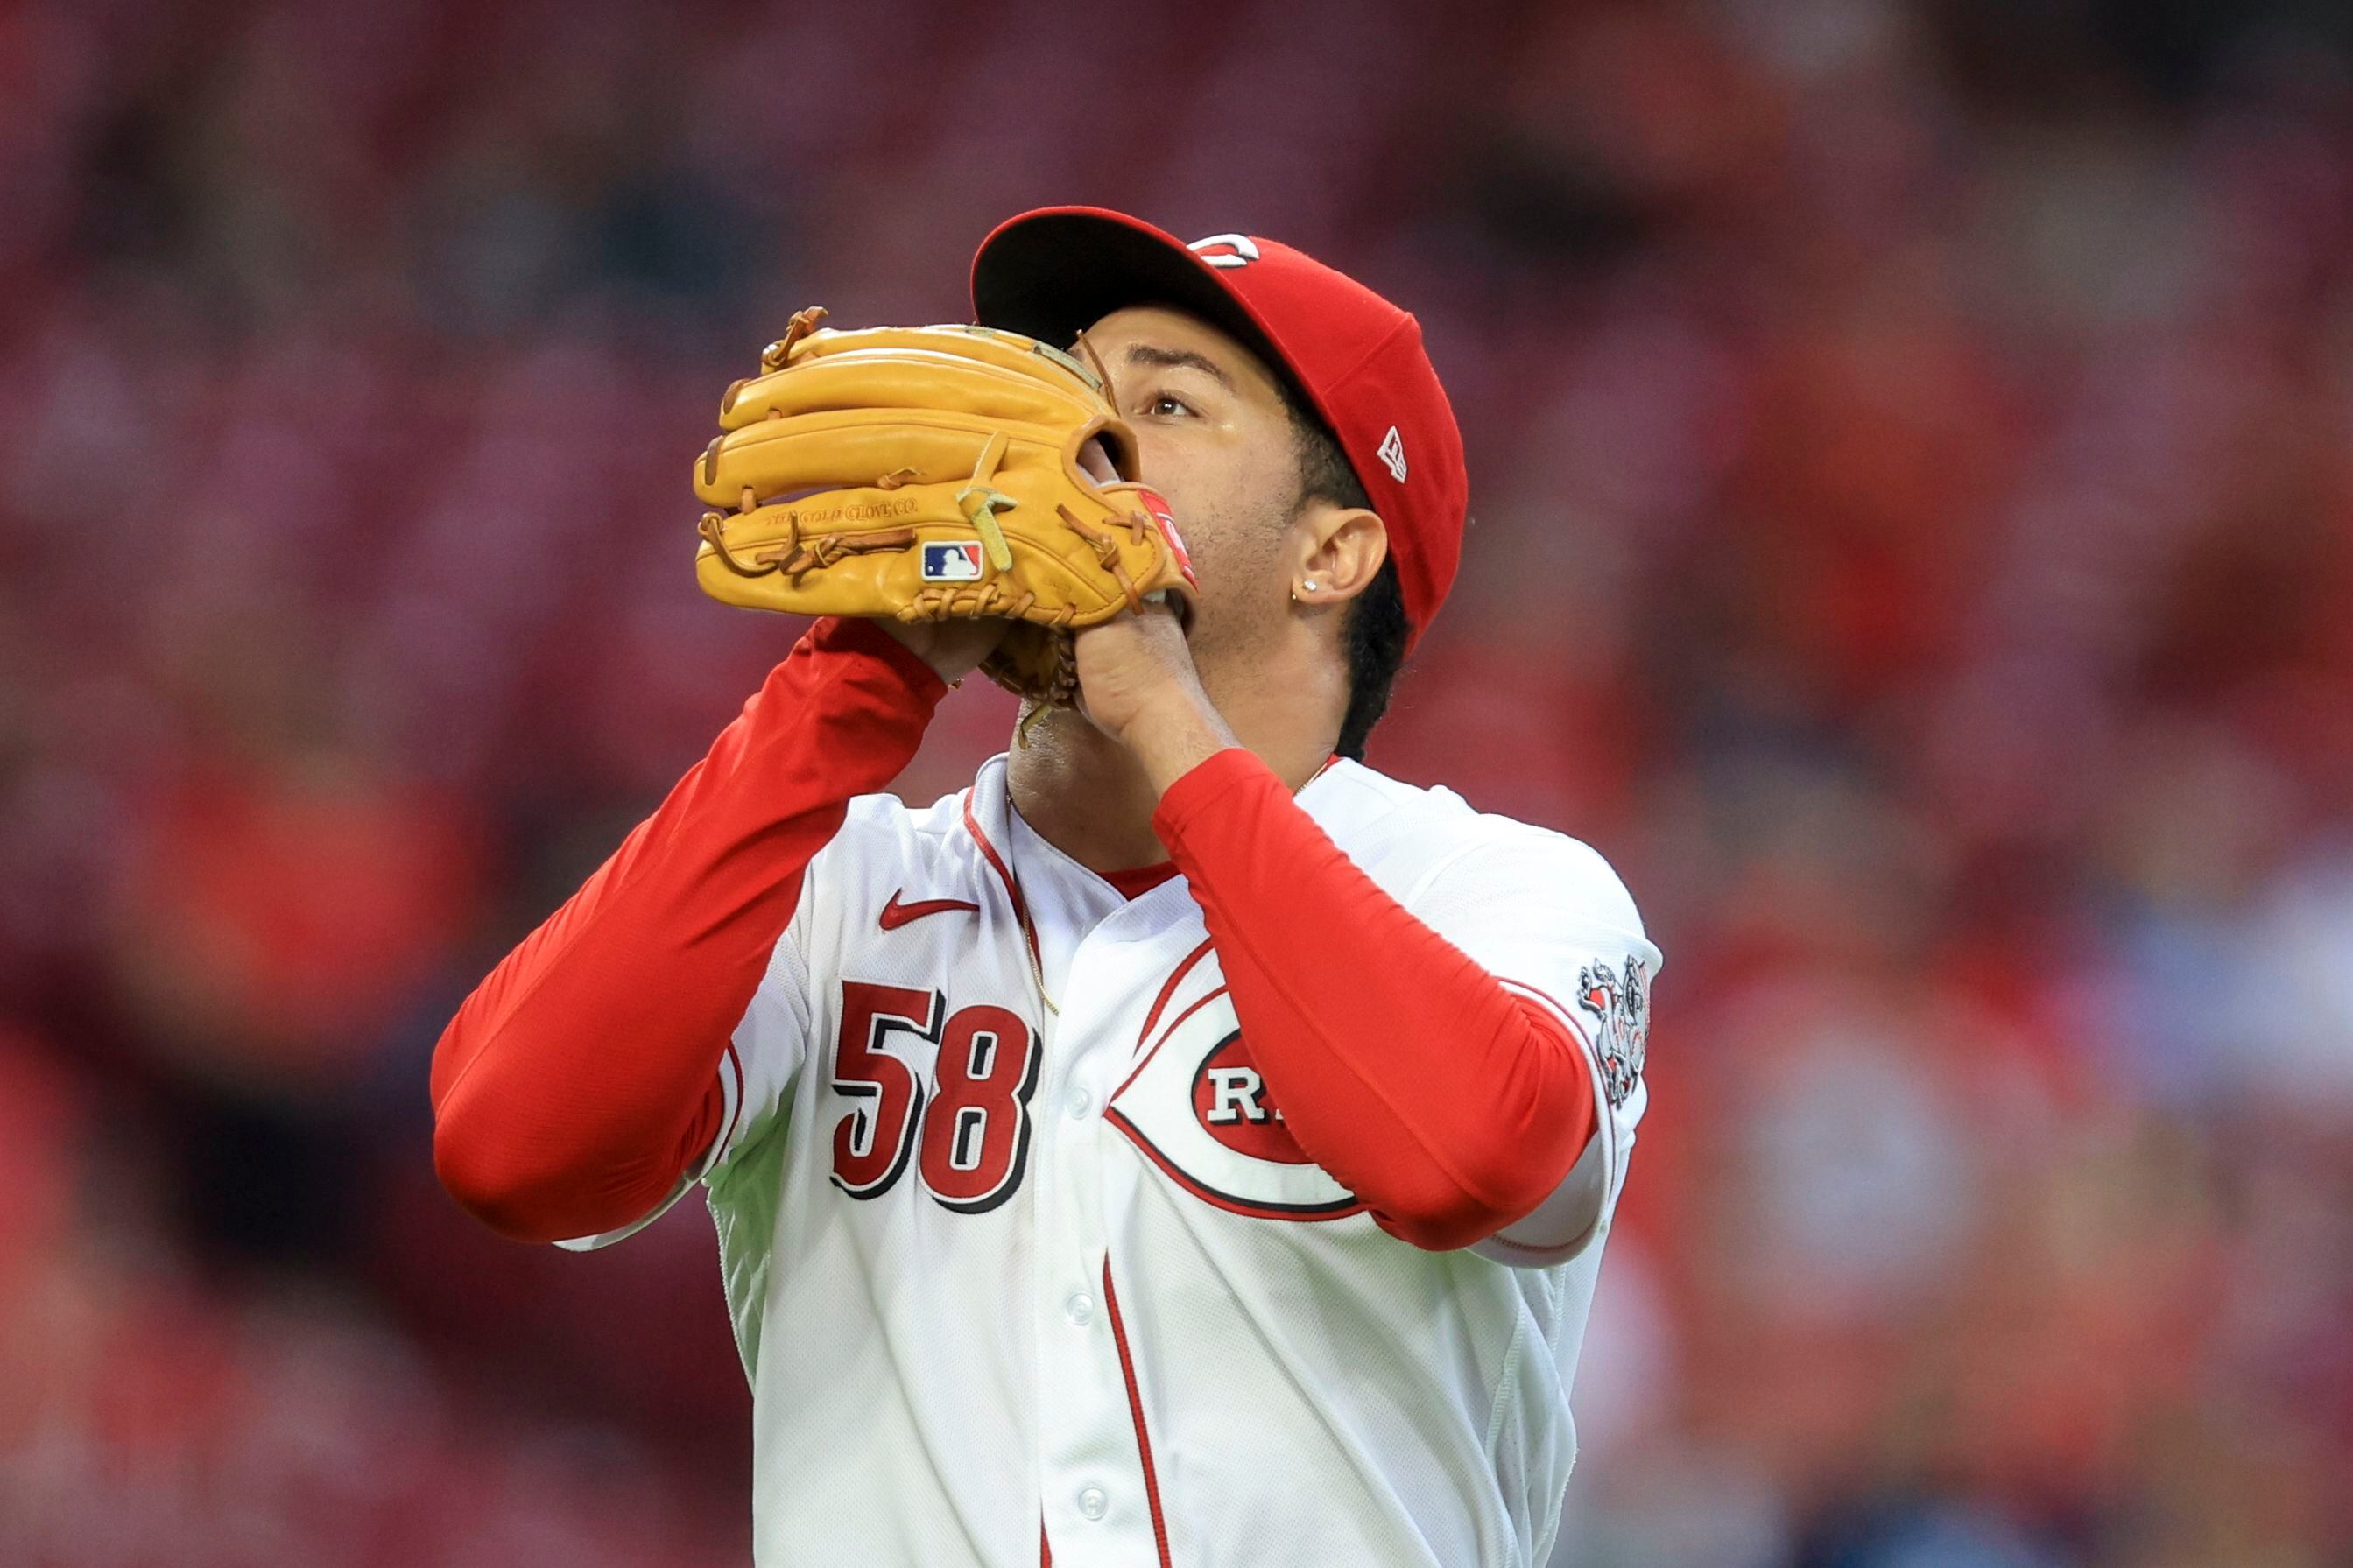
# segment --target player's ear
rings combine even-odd
[[[1366,509],[1344,507],[1318,500],[1302,510],[1294,533],[1291,595],[1295,604],[1335,606],[1354,598],[1372,584],[1387,557],[1386,528],[1377,513]]]

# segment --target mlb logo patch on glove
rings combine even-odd
[[[926,583],[966,582],[978,581],[983,574],[983,547],[979,540],[928,542],[923,545],[921,580]]]

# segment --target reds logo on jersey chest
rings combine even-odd
[[[1204,942],[1166,982],[1143,1026],[1139,1058],[1110,1100],[1104,1117],[1157,1168],[1195,1197],[1231,1212],[1267,1219],[1332,1220],[1362,1211],[1363,1204],[1304,1154],[1283,1122],[1281,1109],[1252,1058],[1227,990]]]

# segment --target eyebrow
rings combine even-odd
[[[1124,356],[1129,363],[1161,368],[1193,368],[1206,373],[1229,392],[1236,391],[1234,383],[1226,371],[1200,353],[1186,350],[1164,348],[1145,344],[1130,344]]]

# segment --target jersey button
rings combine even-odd
[[[1100,1521],[1107,1511],[1108,1500],[1106,1494],[1101,1488],[1089,1487],[1082,1489],[1078,1496],[1078,1507],[1082,1515],[1090,1521]]]
[[[1093,1313],[1093,1304],[1090,1297],[1084,1292],[1078,1292],[1071,1296],[1066,1302],[1065,1310],[1068,1320],[1075,1326],[1083,1328],[1091,1322]]]
[[[1074,1087],[1069,1092],[1065,1102],[1067,1114],[1073,1119],[1085,1119],[1093,1110],[1093,1100],[1089,1091],[1082,1087]]]

